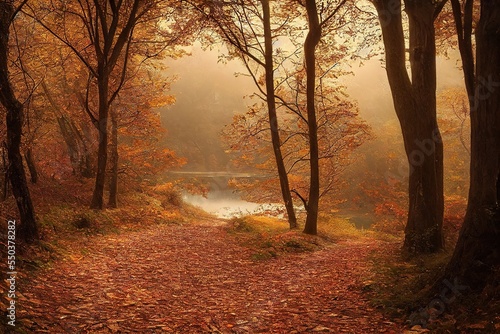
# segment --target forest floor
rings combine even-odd
[[[178,224],[146,225],[143,230],[120,231],[110,234],[85,236],[63,256],[48,267],[36,270],[18,295],[18,327],[28,333],[286,333],[330,332],[335,333],[403,333],[403,325],[390,320],[370,304],[363,292],[366,281],[373,275],[370,256],[386,245],[384,241],[367,238],[329,241],[314,239],[307,240],[313,248],[304,251],[302,244],[293,238],[282,242],[288,249],[287,253],[277,255],[273,251],[257,252],[249,235],[228,228],[228,222],[212,219],[200,219],[190,223]]]

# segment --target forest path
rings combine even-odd
[[[92,243],[88,248],[54,263],[53,268],[40,271],[24,289],[23,298],[17,302],[24,308],[17,316],[31,333],[283,333],[329,332],[334,333],[401,333],[401,326],[388,321],[376,310],[371,307],[361,293],[361,282],[370,265],[366,257],[380,246],[375,240],[347,241],[332,245],[315,252],[290,254],[263,261],[255,261],[251,259],[252,250],[240,245],[237,238],[226,231],[221,224],[209,222],[185,225],[164,225],[148,227],[143,230],[92,238]]]

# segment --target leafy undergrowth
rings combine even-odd
[[[370,232],[357,230],[348,220],[333,217],[321,216],[319,223],[318,236],[304,234],[300,226],[296,229],[290,230],[286,221],[272,217],[255,215],[231,219],[228,224],[227,229],[230,234],[236,235],[240,242],[254,251],[253,258],[256,260],[265,260],[289,253],[313,252],[322,249],[330,244],[344,240],[366,238],[370,235],[374,235]]]
[[[427,332],[439,334],[470,333],[500,333],[500,301],[473,293],[470,289],[461,286],[459,281],[440,280],[447,264],[452,254],[451,249],[437,254],[419,256],[411,260],[404,259],[401,255],[399,245],[392,243],[386,248],[382,248],[371,255],[374,271],[372,276],[367,278],[363,289],[369,297],[372,306],[388,315],[391,319],[404,319],[408,327],[414,330],[407,333],[418,333]],[[438,295],[431,292],[437,281],[441,290]],[[460,290],[452,289],[460,285]],[[453,292],[459,291],[459,295]]]
[[[355,227],[355,225],[347,219],[335,217],[334,215],[320,215],[318,222],[318,236],[330,241],[337,242],[344,240],[353,239],[361,239],[359,240],[367,239],[378,238],[382,237],[380,233],[376,233],[372,230],[361,230]]]
[[[286,222],[278,219],[264,216],[248,216],[240,218],[234,218],[230,220],[226,228],[228,232],[237,238],[240,243],[253,250],[252,258],[255,260],[265,260],[279,256],[288,253],[293,253],[310,252],[315,250],[319,250],[322,246],[322,242],[317,237],[304,234],[297,230],[290,230]]]
[[[62,241],[72,245],[83,236],[85,237],[138,230],[148,226],[166,224],[185,224],[195,217],[210,218],[213,217],[203,211],[183,202],[179,194],[172,189],[166,192],[164,187],[149,187],[136,191],[131,191],[121,195],[118,208],[109,208],[102,210],[89,210],[87,202],[81,202],[71,205],[66,204],[49,206],[39,218],[42,240],[59,245]]]
[[[421,301],[425,298],[426,290],[430,288],[444,268],[450,255],[446,253],[442,253],[435,255],[426,255],[410,261],[405,261],[401,255],[399,244],[393,244],[389,247],[371,255],[371,260],[374,265],[375,274],[364,288],[372,297],[372,301],[374,305],[384,310],[395,317],[402,317],[409,313],[413,310],[423,306]]]

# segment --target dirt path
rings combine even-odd
[[[296,333],[319,332],[346,333],[400,333],[401,329],[370,307],[360,292],[360,279],[369,264],[365,262],[365,256],[378,247],[374,241],[340,243],[313,253],[292,254],[265,261],[251,261],[251,250],[237,244],[237,239],[219,226],[207,224],[150,227],[141,232],[129,232],[96,238],[86,251],[55,263],[54,268],[41,272],[24,291],[24,297],[20,302],[25,310],[18,315],[32,333],[274,333]]]

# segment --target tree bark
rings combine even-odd
[[[21,223],[16,232],[19,238],[27,242],[33,242],[39,238],[35,214],[28,186],[21,153],[20,148],[22,136],[22,130],[24,117],[22,104],[16,98],[9,80],[8,67],[8,49],[10,26],[15,10],[12,1],[0,1],[0,101],[6,110],[7,138],[7,153],[9,164],[8,171],[8,175],[16,201],[21,219]]]
[[[118,123],[117,119],[116,110],[111,110],[111,141],[110,145],[111,153],[110,157],[111,167],[111,176],[110,180],[109,193],[108,206],[112,208],[117,208],[117,201],[118,179],[118,163],[119,159],[118,150]]]
[[[490,277],[500,265],[500,199],[499,195],[500,149],[500,44],[500,0],[489,1],[483,0],[481,4],[481,13],[475,36],[476,42],[476,70],[474,84],[474,94],[471,100],[471,149],[470,186],[467,210],[454,253],[446,271],[446,277],[457,277],[472,289],[480,292],[488,284],[497,284],[496,278]]]
[[[316,81],[316,63],[315,50],[321,38],[321,28],[315,0],[306,0],[305,4],[307,12],[309,30],[304,45],[304,53],[307,79],[306,90],[306,99],[309,147],[310,178],[309,195],[306,208],[307,210],[307,216],[304,229],[304,233],[317,235],[317,229],[318,211],[320,190],[319,173],[319,152],[318,137],[317,133],[318,129],[316,117],[315,95]]]
[[[77,132],[81,140],[80,168],[81,175],[86,178],[91,178],[95,176],[95,168],[94,158],[93,154],[91,150],[92,148],[90,144],[91,142],[92,135],[88,126],[85,122],[81,122],[81,132]],[[77,130],[76,126],[73,127]]]
[[[38,173],[37,171],[35,162],[33,157],[32,148],[28,148],[26,152],[25,153],[25,158],[30,174],[30,179],[31,183],[36,184],[38,180]]]
[[[109,75],[103,63],[105,61],[101,61],[99,65],[98,74],[98,91],[99,101],[98,124],[98,130],[99,134],[97,170],[93,195],[90,207],[92,209],[103,209],[104,205],[103,199],[106,175],[106,170],[108,154],[108,132],[107,128],[108,124],[108,115],[109,111],[108,96],[109,86],[108,88],[109,80]]]
[[[271,130],[271,136],[273,149],[280,182],[281,191],[288,217],[289,226],[292,229],[297,227],[297,223],[289,183],[288,177],[281,150],[281,143],[276,108],[275,96],[274,73],[273,54],[272,37],[270,11],[269,0],[262,0],[264,32],[265,46],[265,66],[267,105],[269,122]]]
[[[5,146],[5,150],[3,146],[1,149],[2,153],[2,191],[3,189],[2,196],[2,201],[6,201],[8,194],[8,187],[9,183],[8,174],[8,169],[7,152],[7,147],[5,142],[2,144]]]
[[[132,2],[125,4],[121,2],[110,6],[111,11],[107,12],[107,7],[101,7],[98,1],[94,1],[99,18],[95,18],[97,23],[101,19],[100,26],[96,24],[94,30],[93,42],[97,60],[97,73],[98,96],[99,100],[97,126],[99,132],[98,155],[96,179],[90,209],[104,209],[104,203],[103,199],[106,175],[106,170],[108,154],[107,148],[108,144],[108,127],[109,108],[122,86],[125,77],[127,66],[127,58],[134,28],[139,18],[138,12],[142,2],[138,0],[133,0]],[[115,91],[111,94],[109,85],[110,77],[126,45],[125,60],[121,69],[121,81]],[[116,32],[119,26],[121,12],[124,5],[131,5],[132,7],[125,20],[125,24],[120,32]],[[108,28],[105,17],[109,15],[112,18]],[[102,42],[99,37],[102,32]]]
[[[451,0],[452,9],[457,33],[458,44],[462,62],[462,66],[464,74],[464,79],[467,93],[469,98],[469,102],[473,102],[474,90],[474,59],[472,43],[473,15],[473,6],[474,0],[465,0],[464,5],[464,15],[462,15],[462,10],[459,0]]]
[[[406,68],[405,41],[402,24],[401,3],[390,0],[375,0],[375,4],[381,24],[386,57],[386,69],[395,109],[401,126],[405,149],[409,165],[409,205],[403,250],[410,255],[435,252],[443,248],[444,244],[442,233],[442,227],[444,207],[443,188],[443,147],[436,116],[436,56],[434,28],[433,24],[437,9],[431,0],[421,1],[409,0],[405,1],[406,9],[409,19],[410,47],[411,81]]]

